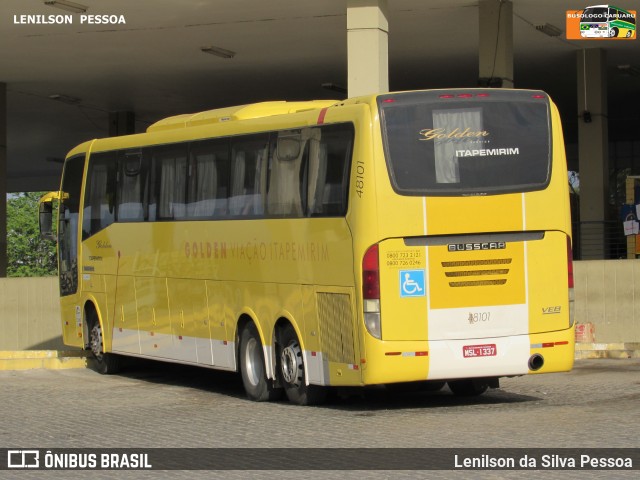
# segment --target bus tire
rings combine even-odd
[[[626,38],[630,38],[632,36],[632,32],[631,30],[627,30],[626,37]]]
[[[483,394],[488,389],[489,385],[486,379],[479,378],[481,379],[468,379],[456,380],[447,382],[450,390],[457,396],[477,396]]]
[[[249,399],[255,401],[269,401],[277,399],[279,395],[278,391],[266,377],[266,370],[262,343],[257,329],[253,323],[248,323],[242,330],[240,337],[240,370],[245,391]]]
[[[120,357],[114,354],[104,352],[103,343],[103,337],[100,322],[94,317],[91,328],[89,337],[90,343],[90,348],[94,358],[93,367],[99,373],[105,375],[117,373],[120,369]]]
[[[278,373],[286,394],[290,402],[299,405],[315,405],[323,403],[326,398],[327,392],[326,388],[319,386],[306,384],[305,371],[302,350],[294,328],[289,324],[280,331],[278,354]]]
[[[618,37],[619,31],[620,30],[616,27],[613,27],[609,32],[609,34],[611,38]]]

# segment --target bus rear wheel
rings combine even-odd
[[[281,383],[290,402],[299,405],[316,405],[324,402],[327,392],[325,388],[315,385],[307,385],[306,382],[303,354],[300,344],[295,331],[291,325],[287,325],[280,333],[279,354],[278,369]]]
[[[614,27],[609,31],[609,35],[611,38],[618,37],[619,31],[620,30],[616,27]]]
[[[478,379],[468,379],[456,380],[447,382],[450,389],[456,396],[477,396],[482,394],[488,389],[489,383],[484,379],[480,378]]]
[[[249,399],[255,401],[267,401],[276,400],[280,395],[280,391],[273,386],[271,381],[266,377],[266,372],[264,356],[262,345],[258,331],[253,323],[249,323],[243,329],[240,336],[240,370],[245,391]]]
[[[117,373],[120,368],[120,358],[116,355],[104,352],[103,337],[100,324],[95,315],[92,315],[93,319],[92,320],[89,338],[90,348],[94,358],[95,371],[105,375]]]

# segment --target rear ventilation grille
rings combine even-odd
[[[355,357],[353,332],[354,328],[350,297],[348,294],[325,293],[317,293],[317,306],[319,318],[320,332],[320,342],[322,351],[328,361],[342,363],[355,364]]]
[[[445,271],[446,278],[456,278],[456,281],[449,281],[449,287],[468,287],[497,286],[506,284],[509,272],[509,268],[475,268],[482,267],[502,265],[511,265],[512,258],[503,258],[501,259],[493,259],[462,261],[442,262],[442,267],[446,269],[457,269]],[[495,276],[503,278],[496,278],[488,279],[487,276]],[[483,277],[478,280],[477,277]]]

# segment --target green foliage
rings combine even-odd
[[[7,276],[14,277],[50,276],[57,274],[56,246],[55,242],[41,239],[39,234],[38,217],[38,201],[45,192],[27,192],[29,193],[13,194],[7,198],[7,253],[8,257]]]

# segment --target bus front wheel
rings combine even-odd
[[[242,331],[240,337],[240,369],[244,388],[248,398],[254,401],[270,401],[278,398],[279,392],[266,377],[266,371],[262,343],[257,329],[253,323],[249,323]]]
[[[94,317],[89,337],[90,341],[90,348],[94,358],[95,370],[102,374],[115,374],[120,368],[120,358],[116,355],[109,353],[103,352],[103,336],[99,321]]]
[[[322,403],[326,397],[326,389],[320,386],[306,384],[303,354],[300,344],[295,331],[291,325],[287,325],[280,333],[280,337],[278,369],[280,377],[281,383],[284,387],[287,396],[290,402],[300,405],[316,405]]]

